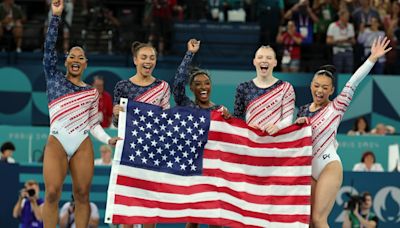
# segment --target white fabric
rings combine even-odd
[[[384,171],[382,165],[379,163],[374,163],[371,168],[372,169],[368,169],[365,164],[361,162],[362,163],[358,163],[354,165],[353,170],[353,171],[370,172],[382,172]]]
[[[333,143],[319,156],[317,156],[312,159],[312,176],[315,180],[319,180],[318,179],[323,170],[329,163],[335,161],[339,161],[341,164],[341,160],[340,158],[336,152],[336,149]]]
[[[98,165],[111,166],[112,165],[112,161],[111,159],[110,163],[104,163],[102,159],[103,158],[98,158],[94,160],[94,165]]]
[[[102,127],[98,124],[90,130],[90,133],[98,140],[104,143],[105,144],[109,144],[108,140],[112,138],[106,133]]]

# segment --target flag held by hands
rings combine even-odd
[[[184,107],[177,107],[166,110],[148,104],[124,100],[126,112],[120,114],[118,133],[124,140],[117,143],[110,179],[105,220],[107,223],[124,224],[196,222],[195,223],[222,225],[232,227],[308,227],[310,217],[311,169],[312,150],[311,145],[311,127],[293,125],[271,136],[247,126],[244,121],[233,118],[227,121],[222,118],[220,112]]]

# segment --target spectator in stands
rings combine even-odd
[[[336,0],[315,0],[312,8],[318,18],[318,22],[315,23],[315,38],[316,42],[325,44],[326,40],[326,34],[329,24],[334,21],[336,17],[336,13],[338,10],[338,1]]]
[[[112,164],[112,150],[110,146],[105,144],[100,147],[100,155],[101,157],[94,160],[94,164],[97,165],[111,166]]]
[[[12,156],[15,150],[15,147],[13,143],[11,142],[5,142],[1,147],[1,155],[0,162],[7,163],[16,163],[15,159]]]
[[[338,14],[339,16],[339,20],[330,24],[328,28],[327,35],[326,43],[333,46],[333,62],[337,69],[338,73],[351,73],[353,70],[354,61],[353,60],[353,47],[351,46],[355,44],[355,34],[353,25],[349,21],[349,13],[347,10],[341,9]]]
[[[70,29],[72,25],[73,16],[75,0],[64,0],[64,11],[62,15],[63,27],[63,49],[64,53],[67,53],[69,49],[70,43]],[[47,0],[47,2],[49,6],[48,18],[45,24],[44,32],[45,31],[46,32],[52,16],[51,8],[52,0]]]
[[[112,97],[108,92],[104,90],[104,79],[101,75],[97,75],[93,77],[93,82],[92,86],[98,90],[99,94],[99,107],[98,105],[99,111],[99,118],[101,122],[101,127],[106,128],[110,127],[112,120],[112,107],[113,109],[112,101]]]
[[[382,172],[384,171],[382,166],[380,163],[376,163],[376,158],[373,152],[369,151],[366,152],[362,154],[361,162],[354,165],[353,170],[354,171],[358,171],[367,172],[371,171],[376,172]]]
[[[390,6],[391,6],[391,1],[395,2],[397,0],[371,0],[371,4],[372,8],[373,8],[378,12],[380,21],[383,21],[386,16],[388,15]]]
[[[365,192],[361,194],[361,198],[362,202],[360,203],[357,202],[353,211],[346,211],[344,217],[343,228],[350,228],[369,227],[367,228],[374,227],[372,228],[378,227],[378,217],[371,211],[372,205],[372,197],[370,193],[369,192]]]
[[[339,4],[339,11],[343,9],[348,11],[349,12],[354,12],[355,9],[359,6],[358,1],[359,0],[338,0],[340,1]]]
[[[4,0],[0,5],[0,41],[4,35],[8,34],[13,35],[16,47],[16,52],[20,53],[22,51],[21,49],[23,33],[23,27],[22,23],[24,19],[24,16],[20,6],[14,3],[14,0]]]
[[[42,213],[43,199],[39,197],[40,190],[39,185],[35,180],[29,180],[24,183],[24,188],[20,190],[19,196],[17,201],[13,209],[13,217],[19,219],[22,228],[43,228],[42,217]]]
[[[298,72],[300,67],[301,51],[300,45],[302,42],[303,38],[299,32],[297,32],[295,22],[290,20],[288,22],[286,27],[281,27],[280,31],[276,39],[276,43],[283,44],[283,55],[281,63],[281,68],[282,72]]]
[[[88,4],[88,0],[81,0],[82,8],[81,14],[82,16],[86,16],[88,13],[88,8],[89,10]]]
[[[371,20],[374,16],[374,18],[378,18],[380,20],[379,14],[376,10],[372,8],[369,0],[359,0],[360,4],[360,7],[356,8],[353,12],[352,14],[352,18],[355,28],[358,29],[360,28],[360,24],[363,23],[364,23],[365,26],[370,26],[371,24]]]
[[[291,20],[295,21],[298,30],[302,36],[303,38],[303,44],[312,44],[313,42],[313,35],[314,23],[316,23],[320,20],[318,18],[312,10],[310,6],[309,0],[301,0],[285,13],[284,18],[287,20]]]
[[[159,54],[161,56],[165,54],[165,51],[168,47],[171,35],[172,29],[172,19],[174,7],[176,6],[176,0],[153,0],[153,7],[152,11],[153,21],[151,28],[151,32],[148,38],[148,42],[152,43],[156,47]]]
[[[357,40],[359,44],[362,44],[364,48],[364,54],[363,59],[367,59],[370,53],[370,48],[374,40],[380,37],[384,37],[386,32],[379,30],[380,23],[379,25],[379,18],[372,17],[371,20],[371,24],[370,26],[366,28],[364,23],[360,24],[359,32]],[[382,58],[380,58],[371,71],[371,73],[378,74],[383,74],[384,70],[384,66],[386,59],[384,55]]]
[[[389,10],[389,14],[387,14],[383,21],[384,22],[384,26],[387,37],[391,40],[391,44],[389,44],[393,47],[397,47],[398,42],[398,38],[395,33],[399,31],[399,27],[400,5],[398,1],[393,1]],[[394,48],[391,52],[387,53],[386,58],[385,69],[385,73],[390,74],[397,74],[398,72],[397,61],[397,48]]]
[[[110,9],[105,6],[101,1],[100,3],[96,5],[90,9],[90,13],[88,17],[88,30],[93,33],[95,43],[96,51],[99,51],[99,45],[101,44],[101,40],[108,40],[107,51],[110,55],[113,51],[113,45],[119,45],[119,32],[120,22],[117,17],[114,16],[114,12]]]
[[[64,203],[60,210],[59,217],[59,222],[60,228],[74,228],[76,227],[75,220],[75,204],[73,195],[71,195],[71,201],[69,202]],[[90,202],[90,214],[89,219],[88,228],[97,228],[99,224],[99,217],[100,219],[98,208],[93,202]]]
[[[393,134],[395,133],[395,129],[394,127],[390,125],[386,125],[382,123],[378,123],[375,128],[371,130],[371,134],[376,135],[388,135]]]
[[[256,1],[258,0],[244,0],[243,3],[243,9],[245,10],[246,16],[246,22],[254,22],[256,19]]]
[[[354,123],[352,130],[348,131],[347,135],[353,136],[356,135],[364,135],[369,134],[369,126],[365,117],[361,116],[363,117],[358,117]]]
[[[194,1],[188,0],[182,0],[184,1],[180,1],[182,5],[182,8],[185,9],[186,19],[193,21],[206,20],[207,8],[208,1],[206,0],[198,0]],[[221,1],[223,0],[219,0],[217,1]]]
[[[282,24],[284,13],[284,0],[258,0],[256,2],[257,16],[259,21],[260,27],[260,41],[261,45],[268,45],[276,41],[276,37],[279,29],[279,25]]]

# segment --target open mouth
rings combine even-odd
[[[322,101],[324,96],[323,95],[319,95],[315,94],[316,101],[321,102]]]
[[[204,99],[208,98],[208,92],[206,91],[201,91],[200,93],[200,97]]]
[[[71,65],[71,69],[74,71],[79,71],[79,70],[81,66],[78,64],[75,63]]]
[[[145,72],[149,73],[151,71],[152,67],[151,65],[143,65],[143,70],[144,68]]]
[[[262,70],[263,72],[268,70],[269,69],[269,65],[267,64],[264,64],[260,65],[261,72]]]

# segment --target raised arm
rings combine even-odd
[[[191,102],[190,98],[186,96],[185,87],[186,81],[189,75],[188,68],[195,54],[199,50],[200,46],[200,41],[194,40],[196,39],[192,39],[188,41],[187,46],[187,51],[180,65],[177,70],[174,80],[172,89],[175,102],[178,106],[186,106],[191,103]]]
[[[56,75],[57,58],[57,54],[55,48],[57,39],[58,31],[59,24],[61,20],[61,15],[63,11],[64,5],[64,0],[52,0],[51,6],[52,14],[51,20],[50,20],[45,42],[44,47],[44,57],[43,61],[44,69],[46,77],[50,77]]]
[[[391,41],[385,37],[384,38],[380,37],[380,38],[374,40],[371,49],[371,53],[369,57],[357,70],[352,76],[346,84],[342,91],[334,100],[334,107],[339,110],[343,112],[346,110],[352,98],[356,88],[359,84],[369,73],[378,59],[383,56],[393,48],[388,46]]]
[[[378,59],[383,56],[392,49],[392,47],[388,47],[390,42],[390,40],[385,37],[381,37],[379,38],[374,40],[372,45],[371,48],[371,53],[369,57],[364,63],[362,66],[357,69],[357,70],[350,79],[347,84],[351,86],[355,89],[358,85],[368,74]]]

